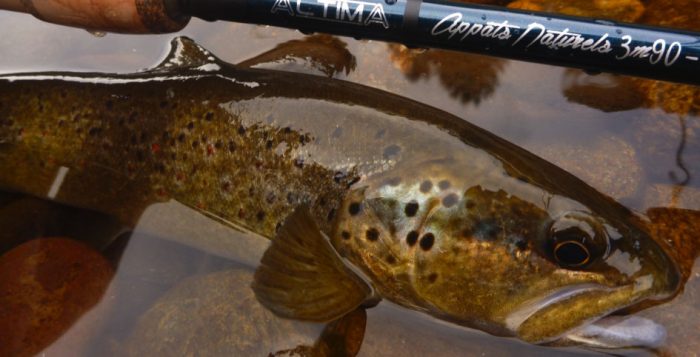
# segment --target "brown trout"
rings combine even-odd
[[[340,81],[300,74],[240,68],[221,61],[186,38],[176,38],[169,56],[158,66],[136,74],[58,73],[10,74],[0,75],[0,187],[114,215],[132,225],[150,203],[174,200],[272,240],[257,271],[253,287],[260,301],[280,316],[317,321],[331,321],[378,297],[462,325],[535,343],[548,342],[567,336],[622,308],[671,296],[680,286],[677,268],[632,212],[561,169],[512,144],[443,111],[375,89]],[[645,344],[650,338],[625,337],[620,345]]]

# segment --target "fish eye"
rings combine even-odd
[[[584,268],[597,259],[606,255],[609,250],[609,241],[605,231],[595,218],[583,212],[569,212],[554,220],[549,227],[547,236],[547,250],[554,261],[563,268],[572,269],[579,269]]]
[[[585,245],[575,240],[558,242],[554,248],[553,254],[556,260],[560,265],[574,268],[583,266],[590,261],[590,251]]]

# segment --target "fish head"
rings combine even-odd
[[[559,339],[620,309],[651,299],[665,299],[677,290],[679,283],[678,271],[672,261],[661,248],[632,218],[606,209],[595,211],[569,198],[547,193],[537,186],[510,177],[498,184],[460,184],[459,174],[424,165],[420,174],[404,175],[400,180],[385,177],[355,189],[344,203],[332,241],[339,252],[362,270],[381,295],[398,304],[427,312],[439,318],[499,335],[514,336],[531,343],[544,343]]]

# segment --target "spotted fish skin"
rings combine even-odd
[[[517,336],[531,342],[548,342],[583,324],[640,301],[667,297],[678,288],[677,268],[661,248],[646,234],[637,218],[625,208],[559,168],[506,141],[442,111],[371,88],[304,75],[237,68],[215,59],[195,44],[179,38],[171,55],[160,66],[142,73],[119,75],[58,73],[0,75],[0,187],[109,213],[132,225],[149,204],[173,199],[271,239],[298,205],[305,204],[322,232],[329,237],[334,248],[367,276],[379,295],[404,306],[499,335]],[[559,224],[577,225],[592,234],[584,243],[591,254],[585,266],[565,267],[552,256],[559,243],[550,234]]]

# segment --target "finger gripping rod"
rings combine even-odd
[[[34,0],[33,4],[57,2],[109,2],[134,3],[143,32],[164,32],[177,30],[185,25],[190,15],[211,21],[220,20],[269,25],[297,29],[306,33],[319,32],[364,39],[371,39],[402,43],[410,47],[440,48],[561,66],[580,68],[593,72],[611,72],[691,84],[700,84],[700,33],[584,18],[507,9],[498,7],[433,0],[43,0]],[[0,4],[4,1],[15,1],[32,4],[32,0],[0,0]]]

